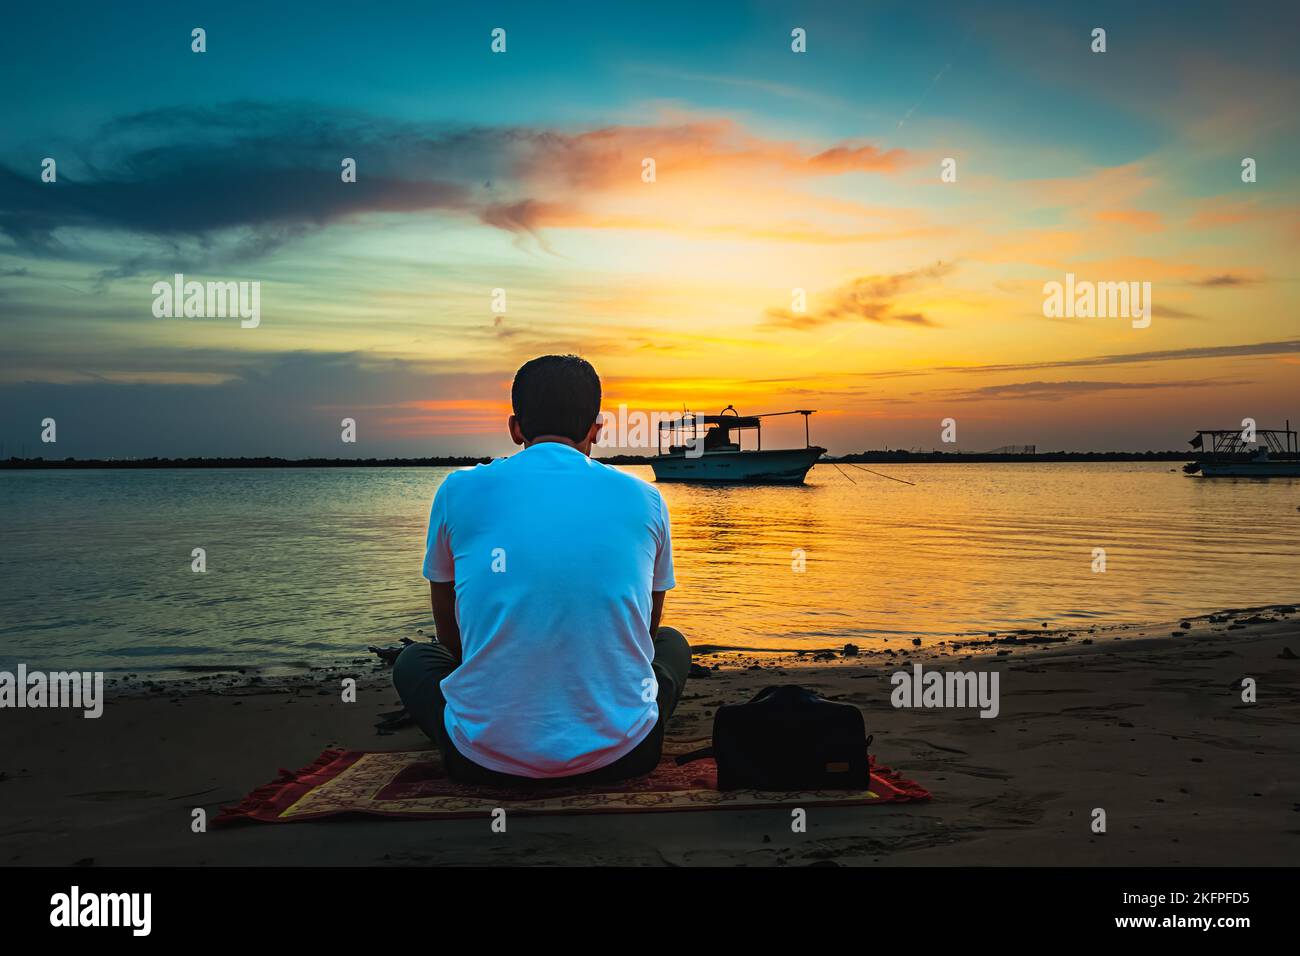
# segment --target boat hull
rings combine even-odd
[[[1290,461],[1286,461],[1201,463],[1200,472],[1203,477],[1234,477],[1257,478],[1282,477],[1300,477],[1300,461]]]
[[[813,446],[807,448],[758,451],[732,451],[708,452],[696,457],[688,457],[680,452],[656,457],[650,462],[657,482],[694,482],[724,484],[802,484],[808,471],[826,449]]]

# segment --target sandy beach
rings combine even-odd
[[[695,657],[711,674],[691,681],[669,735],[683,738],[708,736],[714,709],[774,683],[799,683],[862,708],[878,759],[932,790],[935,800],[926,804],[815,809],[805,834],[792,834],[786,810],[516,818],[505,835],[490,833],[487,820],[396,822],[363,818],[296,825],[256,825],[191,832],[191,811],[203,806],[210,817],[283,769],[305,766],[326,747],[379,750],[424,748],[428,744],[414,727],[380,735],[375,723],[397,705],[383,666],[361,654],[354,665],[278,681],[222,672],[167,685],[137,680],[114,684],[101,720],[64,710],[9,710],[0,714],[0,862],[10,865],[396,865],[569,864],[798,866],[811,864],[1292,865],[1300,851],[1300,622],[1292,608],[1240,610],[1156,626],[1011,635],[894,649],[761,654],[707,649]],[[1000,715],[982,720],[976,710],[895,709],[888,675],[913,663],[957,670],[973,661],[1000,672]],[[357,703],[340,703],[339,680],[353,674],[360,683]],[[1091,812],[1099,806],[1107,813],[1107,833],[1090,833]],[[1240,698],[1243,677],[1257,681],[1257,703]]]

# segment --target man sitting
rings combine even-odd
[[[399,696],[419,726],[439,745],[449,777],[468,782],[513,785],[562,777],[565,784],[614,780],[650,773],[659,762],[666,722],[679,701],[690,668],[690,649],[681,632],[659,625],[666,591],[674,586],[669,516],[659,491],[651,484],[589,458],[600,429],[601,383],[592,365],[575,355],[531,359],[518,370],[513,385],[509,435],[524,449],[510,457],[450,474],[438,489],[431,508],[423,573],[430,583],[437,642],[410,644],[395,662],[393,680]]]

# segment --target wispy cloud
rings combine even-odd
[[[807,312],[795,312],[788,309],[769,309],[763,324],[768,327],[803,330],[814,329],[833,323],[857,320],[881,324],[898,324],[930,327],[936,324],[922,313],[900,305],[900,297],[923,286],[927,281],[941,279],[953,270],[952,263],[937,263],[932,266],[901,273],[859,277],[819,297],[815,308]]]
[[[1200,287],[1211,288],[1236,287],[1255,283],[1261,280],[1230,273],[1224,273],[1196,280],[1192,280],[1189,284]]]
[[[1171,306],[1157,304],[1151,306],[1151,315],[1157,318],[1186,319],[1195,319],[1202,317],[1196,313]]]
[[[1026,363],[967,366],[944,366],[934,370],[968,373],[981,373],[1056,368],[1069,368],[1154,363],[1203,359],[1222,359],[1226,358],[1300,353],[1300,339],[1223,346],[1201,346],[1176,349],[1105,355],[1074,359]]]
[[[1037,381],[991,385],[953,393],[955,397],[968,400],[987,399],[1019,399],[1043,401],[1058,401],[1106,392],[1125,391],[1155,391],[1193,387],[1225,387],[1244,383],[1223,381],[1186,383],[1160,382],[1128,382],[1075,380],[1050,382]]]

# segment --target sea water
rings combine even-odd
[[[766,649],[893,646],[1009,629],[1163,622],[1220,609],[1300,600],[1300,480],[1203,479],[1184,476],[1176,463],[872,464],[913,487],[846,466],[817,465],[803,487],[660,486],[672,517],[678,587],[668,595],[665,619],[697,644]],[[429,501],[450,468],[62,470],[0,472],[0,666],[168,674],[234,665],[282,671],[367,657],[366,647],[432,630],[427,583],[419,576]],[[601,516],[574,510],[572,534],[598,535]],[[628,470],[651,481],[649,467]]]

